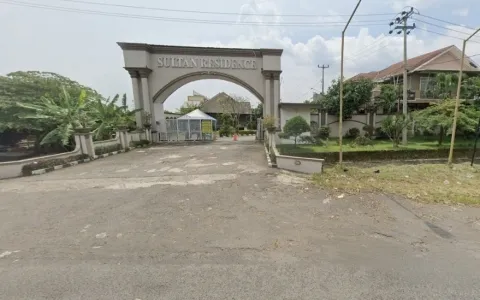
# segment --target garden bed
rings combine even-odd
[[[445,144],[441,146],[437,146],[435,141],[423,140],[411,140],[407,146],[401,146],[394,148],[390,141],[380,140],[374,140],[372,146],[362,146],[352,145],[350,140],[344,140],[345,144],[343,147],[343,159],[346,161],[370,161],[393,160],[441,159],[447,159],[449,151],[449,144]],[[325,146],[313,145],[277,145],[278,152],[283,155],[325,159],[325,163],[334,163],[338,161],[338,155],[339,147],[336,141],[329,140]],[[472,154],[473,141],[465,140],[459,140],[455,147],[454,156],[457,159],[461,159],[470,158]]]

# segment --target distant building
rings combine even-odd
[[[201,106],[208,98],[195,91],[193,91],[193,95],[189,96],[188,96],[186,104],[189,106]]]
[[[252,120],[252,112],[251,103],[247,101],[237,101],[227,94],[223,92],[216,95],[202,104],[200,109],[217,120],[217,126],[221,126],[221,119],[220,115],[226,113],[239,115],[239,123],[241,128],[246,128],[248,123]]]

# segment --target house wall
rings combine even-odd
[[[458,72],[460,68],[460,61],[456,56],[449,52],[447,52],[430,63],[422,67],[422,70],[435,70],[450,71],[454,71]],[[468,62],[465,63],[468,64]]]

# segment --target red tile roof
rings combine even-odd
[[[403,61],[394,64],[382,70],[365,73],[361,73],[354,76],[349,80],[365,79],[369,79],[374,80],[402,74],[403,70]],[[409,70],[413,70],[434,58],[444,52],[450,48],[455,47],[454,44],[450,46],[446,47],[415,57],[411,58],[407,60],[407,65]]]

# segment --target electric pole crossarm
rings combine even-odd
[[[407,76],[408,78],[407,51],[407,36],[412,30],[416,28],[415,23],[409,27],[408,23],[408,19],[415,13],[412,6],[409,11],[402,11],[390,24],[390,29],[389,33],[392,34],[395,30],[397,34],[403,33],[403,47],[404,45],[403,54],[403,91],[402,112],[405,118],[408,118],[408,83]],[[405,145],[407,144],[407,135],[408,131],[405,127],[402,131],[402,144]],[[391,27],[397,25],[393,28]]]
[[[323,66],[317,65],[319,66],[317,67],[322,69],[322,95],[324,95],[324,73],[326,68],[329,68],[329,65],[321,65]]]

